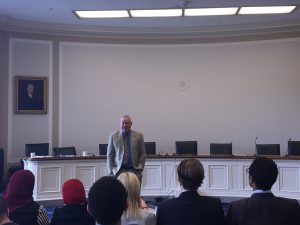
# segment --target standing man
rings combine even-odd
[[[254,192],[250,198],[247,198],[233,202],[229,205],[227,213],[228,225],[251,225],[253,224],[258,225],[300,225],[300,207],[297,200],[273,196],[271,189],[277,178],[278,174],[278,167],[272,159],[264,157],[257,157],[250,166],[249,171],[249,185],[253,188]]]
[[[138,131],[131,130],[132,123],[131,116],[125,115],[120,118],[120,130],[115,131],[111,133],[109,138],[107,152],[107,161],[108,173],[111,175],[118,176],[122,172],[133,172],[138,178],[141,185],[142,179],[142,173],[144,168],[146,155],[144,141],[142,133],[136,132]]]

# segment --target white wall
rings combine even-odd
[[[8,138],[7,142],[8,150],[8,162],[17,162],[24,157],[25,145],[27,143],[35,143],[52,142],[52,71],[52,43],[49,41],[31,40],[11,38],[9,41],[9,59],[8,92]],[[49,101],[48,114],[14,114],[14,76],[29,76],[48,77],[49,89],[48,88],[49,96]]]
[[[300,39],[238,43],[230,44],[177,45],[167,46],[82,44],[65,42],[60,44],[60,119],[59,137],[61,146],[73,145],[78,149],[98,153],[98,144],[107,142],[109,132],[119,128],[119,117],[124,114],[130,114],[134,120],[133,128],[144,133],[145,141],[157,141],[157,151],[174,152],[176,140],[198,140],[198,153],[209,153],[209,142],[233,142],[233,153],[237,155],[254,154],[254,137],[259,136],[258,143],[281,143],[281,153],[285,153],[288,139],[300,140],[300,62]],[[181,88],[182,81],[187,84]]]

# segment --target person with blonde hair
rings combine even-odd
[[[127,202],[128,206],[126,210],[123,214],[122,217],[122,224],[126,224],[127,221],[130,221],[135,220],[145,224],[146,225],[155,225],[156,223],[156,218],[155,214],[149,211],[146,205],[142,199],[141,200],[140,192],[141,190],[139,180],[135,174],[130,172],[122,172],[118,177],[118,178],[124,186],[127,192],[127,197],[128,195]]]

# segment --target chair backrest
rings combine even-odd
[[[197,155],[197,141],[177,141],[175,142],[176,150],[176,154],[190,154]]]
[[[232,143],[210,143],[210,154],[213,155],[232,155]]]
[[[156,143],[154,142],[145,142],[145,150],[147,155],[155,155],[156,153]]]
[[[300,154],[300,141],[288,141],[288,155],[295,155],[299,156]]]
[[[34,155],[41,156],[45,156],[49,155],[49,143],[37,143],[35,144],[25,144],[25,155],[26,157],[30,157],[30,153],[34,152],[36,154]]]
[[[3,182],[4,168],[4,153],[3,149],[0,149],[0,184],[4,183]]]
[[[53,152],[54,156],[64,156],[68,155],[71,156],[73,156],[71,155],[76,156],[76,150],[74,146],[70,146],[72,147],[57,147],[53,148]]]
[[[106,157],[107,153],[107,150],[108,144],[99,144],[99,155],[105,155]]]
[[[256,154],[259,155],[280,155],[280,144],[256,144]]]

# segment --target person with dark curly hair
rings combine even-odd
[[[277,197],[271,192],[271,188],[276,181],[278,174],[278,169],[276,164],[272,159],[260,156],[254,159],[249,169],[249,184],[253,189],[254,192],[251,197],[233,202],[229,206],[226,215],[229,225],[253,225],[251,224],[260,225],[300,225],[300,207],[297,200]]]
[[[127,193],[125,188],[121,182],[116,178],[112,176],[104,176],[95,182],[90,189],[88,195],[88,210],[99,225],[121,225],[121,219],[123,213],[127,208]],[[122,225],[144,225],[134,221],[127,221],[127,223]]]
[[[196,159],[184,159],[179,165],[177,169],[178,178],[182,191],[178,198],[167,200],[163,202],[158,206],[157,215],[157,225],[221,225],[225,224],[225,220],[224,213],[220,199],[212,197],[204,196],[199,195],[198,189],[203,182],[204,176],[204,169],[202,164]]]

